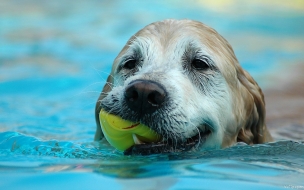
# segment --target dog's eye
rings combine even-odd
[[[127,60],[123,66],[123,68],[128,69],[130,70],[135,68],[137,61],[134,59],[130,59],[128,60]]]
[[[209,67],[206,61],[198,59],[194,59],[191,64],[192,64],[193,68],[195,68],[197,70],[205,70],[209,68]]]

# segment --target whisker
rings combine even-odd
[[[106,71],[99,70],[94,67],[91,68],[103,79],[105,78],[98,72],[101,72],[105,74],[114,78],[114,76],[110,73],[112,72],[104,72]]]

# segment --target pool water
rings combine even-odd
[[[182,19],[187,18],[201,21],[213,27],[231,43],[242,66],[250,72],[264,90],[275,85],[270,76],[279,76],[278,71],[302,63],[304,59],[304,3],[300,1],[264,1],[244,2],[240,0],[224,1],[153,1],[91,1],[87,2],[63,0],[59,2],[53,1],[23,1],[13,0],[0,3],[0,189],[159,189],[299,189],[304,189],[304,126],[296,126],[297,137],[286,130],[285,137],[273,133],[276,141],[271,143],[251,146],[241,144],[222,150],[202,151],[141,156],[125,156],[108,145],[106,141],[92,142],[95,130],[94,111],[95,103],[111,68],[112,61],[131,35],[151,22],[168,18]]]

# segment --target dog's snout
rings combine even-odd
[[[164,102],[166,98],[166,92],[164,88],[159,84],[158,83],[147,80],[136,80],[132,82],[127,86],[124,94],[126,102],[130,109],[131,109],[139,114],[152,113],[160,107]]]

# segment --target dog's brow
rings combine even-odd
[[[182,59],[185,60],[187,60],[189,62],[194,59],[198,59],[205,60],[209,66],[215,69],[216,68],[217,68],[214,61],[213,61],[212,57],[203,50],[202,45],[197,45],[196,43],[190,42],[189,43],[185,48]]]
[[[130,59],[132,59],[139,60],[142,56],[142,52],[141,54],[140,48],[134,47],[135,46],[130,46],[126,53],[125,54],[121,56],[119,64],[121,65],[122,64],[126,61]]]

